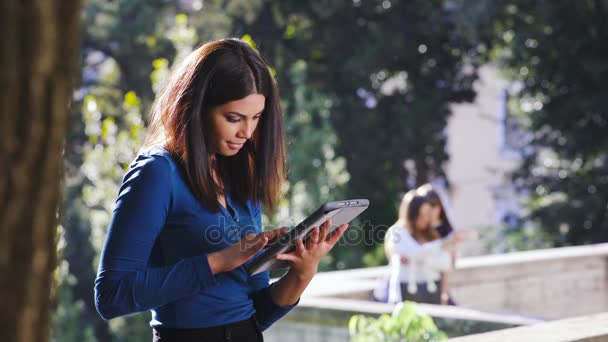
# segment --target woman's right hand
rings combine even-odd
[[[229,247],[219,251],[208,254],[208,262],[212,272],[214,275],[220,273],[230,271],[240,266],[255,255],[266,246],[269,240],[275,239],[284,234],[289,230],[285,227],[282,228],[263,232],[257,235],[250,233],[238,242]]]

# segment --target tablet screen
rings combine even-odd
[[[318,227],[329,219],[333,221],[327,233],[330,233],[343,224],[350,222],[369,207],[369,201],[365,199],[357,199],[355,200],[349,200],[330,202],[325,204],[294,228],[277,240],[271,243],[266,247],[265,251],[246,266],[249,273],[253,275],[266,270],[289,267],[288,263],[275,258],[277,254],[289,252],[294,249],[297,238],[302,238],[305,242],[314,227]]]

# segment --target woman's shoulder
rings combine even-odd
[[[138,166],[143,166],[160,168],[164,168],[171,172],[175,171],[177,165],[170,152],[163,147],[159,145],[154,145],[140,150],[136,156],[131,164],[131,167]]]
[[[411,238],[411,235],[408,229],[404,225],[397,222],[390,227],[389,228],[386,234],[390,234],[392,236],[404,237]]]
[[[140,150],[129,165],[128,169],[123,179],[123,182],[134,179],[137,179],[146,182],[158,182],[158,179],[171,179],[176,173],[176,164],[169,152],[162,147],[158,146],[153,146],[151,147]]]
[[[394,233],[399,233],[404,232],[409,234],[409,232],[406,227],[402,224],[398,222],[389,227],[388,231]]]

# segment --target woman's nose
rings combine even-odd
[[[247,120],[243,123],[243,124],[239,132],[241,138],[250,139],[252,136],[255,125],[254,125]]]

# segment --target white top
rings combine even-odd
[[[437,240],[425,243],[420,243],[414,239],[406,228],[395,223],[387,232],[387,239],[385,240],[391,253],[389,262],[390,270],[389,302],[401,302],[401,293],[399,283],[408,283],[408,292],[413,293],[417,292],[417,287],[416,283],[426,282],[429,292],[437,291],[436,287],[434,282],[440,279],[440,272],[446,271],[451,268],[451,261],[449,253],[441,248],[442,240]],[[404,264],[400,262],[401,257],[406,257],[409,261]]]

